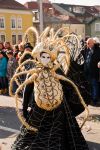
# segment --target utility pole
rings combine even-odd
[[[40,35],[42,33],[43,29],[43,2],[42,4],[43,0],[38,0],[39,8],[39,16],[40,28]]]

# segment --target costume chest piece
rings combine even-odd
[[[34,83],[34,91],[35,101],[38,106],[39,107],[48,111],[51,111],[56,108],[60,105],[63,99],[63,94],[62,85],[61,85],[59,80],[55,78],[51,72],[49,72],[51,71],[47,69],[43,69],[38,75],[38,76]]]

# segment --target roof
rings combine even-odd
[[[55,15],[51,16],[52,15],[47,15],[45,12],[44,17],[44,22],[47,23],[60,23],[73,24],[82,24],[80,21],[73,17],[64,15],[57,15],[59,16]]]
[[[82,23],[77,19],[71,16],[69,16],[68,23],[73,24],[84,24]]]
[[[30,9],[39,9],[39,5],[38,2],[34,1],[30,1],[32,2],[27,2],[23,5],[26,7]],[[50,3],[43,3],[43,8],[52,8],[52,4]]]
[[[0,8],[3,9],[8,9],[21,10],[28,10],[25,6],[14,0],[0,0]]]
[[[25,7],[33,10],[34,9],[38,9],[39,7],[37,2],[26,2],[24,5]]]
[[[60,15],[56,18],[58,18],[63,21],[64,21],[68,24],[82,24],[80,21],[75,18],[71,16],[61,15]]]
[[[100,21],[100,17],[96,18],[95,18],[90,21],[89,24],[91,24],[96,21],[98,21],[96,20]]]
[[[93,6],[84,6],[85,9],[87,13],[89,13],[94,16],[94,15],[99,13],[99,10],[97,9]]]
[[[61,13],[57,10],[55,9],[51,3],[43,3],[43,9],[46,14],[46,12],[49,13],[49,10],[53,8],[55,16],[56,15],[60,15]],[[32,2],[27,2],[23,5],[27,8],[33,10],[38,10],[39,9],[39,5],[38,2],[34,1],[30,1]]]
[[[44,15],[44,22],[47,23],[62,23],[62,21],[61,19],[56,17],[57,16],[52,16],[45,14]],[[64,23],[66,21],[64,20],[63,20]]]
[[[95,6],[91,6],[77,5],[67,4],[59,3],[61,4],[56,3],[54,3],[58,5],[64,9],[68,11],[69,11],[69,8],[72,7],[81,7],[85,9],[85,13],[84,14],[72,12],[70,13],[73,13],[78,16],[82,16],[80,15],[84,16],[82,15],[86,16],[90,16],[96,14],[100,13],[99,12],[98,10]]]
[[[43,3],[44,17],[44,22],[49,23],[63,23],[61,22],[65,23],[63,22],[70,24],[81,24],[81,22],[75,18],[70,16],[68,17],[67,15],[63,15],[60,11],[56,10],[51,3]],[[40,9],[39,8],[39,6],[37,2],[33,1],[29,2],[27,2],[23,5],[32,10]],[[53,13],[51,13],[49,12],[50,8],[53,8]]]

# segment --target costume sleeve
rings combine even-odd
[[[73,81],[77,86],[84,100],[87,105],[90,104],[91,100],[91,88],[90,84],[86,78],[84,74],[84,72],[83,65],[78,65],[75,61],[71,61],[71,64],[67,75],[69,79]],[[78,95],[76,94],[75,93],[74,91],[74,94],[73,98],[74,96],[77,97],[75,95]]]
[[[34,85],[32,84],[34,83],[27,85],[24,90],[23,99],[23,108],[26,109],[28,108],[28,106],[30,99],[32,95]]]
[[[29,84],[25,87],[23,97],[23,113],[24,117],[27,117],[28,111],[27,112],[28,106],[30,101],[32,101],[32,98],[31,100],[34,86],[33,82],[32,84]]]
[[[84,108],[80,101],[80,100],[76,92],[75,91],[75,90],[70,84],[65,81],[61,81],[62,86],[65,99],[70,108],[72,112],[75,117],[84,111]]]
[[[79,97],[75,90],[71,84],[65,81],[61,80],[60,81],[60,82],[62,85],[64,95],[65,99],[65,100],[69,106],[74,116],[76,116],[83,112],[85,110],[83,106],[80,101]],[[83,97],[83,99],[86,93],[84,95],[84,88],[82,87],[78,87],[80,92]],[[58,73],[62,75],[64,75],[62,71],[61,70],[57,70],[57,74]],[[73,82],[78,86],[74,80]],[[68,76],[67,78],[71,79],[70,80],[72,79]],[[84,99],[85,101],[86,103],[86,99]]]

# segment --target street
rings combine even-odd
[[[15,103],[14,98],[8,96],[4,96],[0,95],[0,150],[11,150],[11,146],[14,141],[20,130],[20,127],[21,125],[18,118],[17,117],[15,107]],[[89,118],[82,130],[82,132],[84,136],[88,143],[90,150],[100,150],[100,107],[95,107],[89,106],[90,113]],[[77,119],[79,122],[82,121],[84,114],[84,113],[77,117]]]

